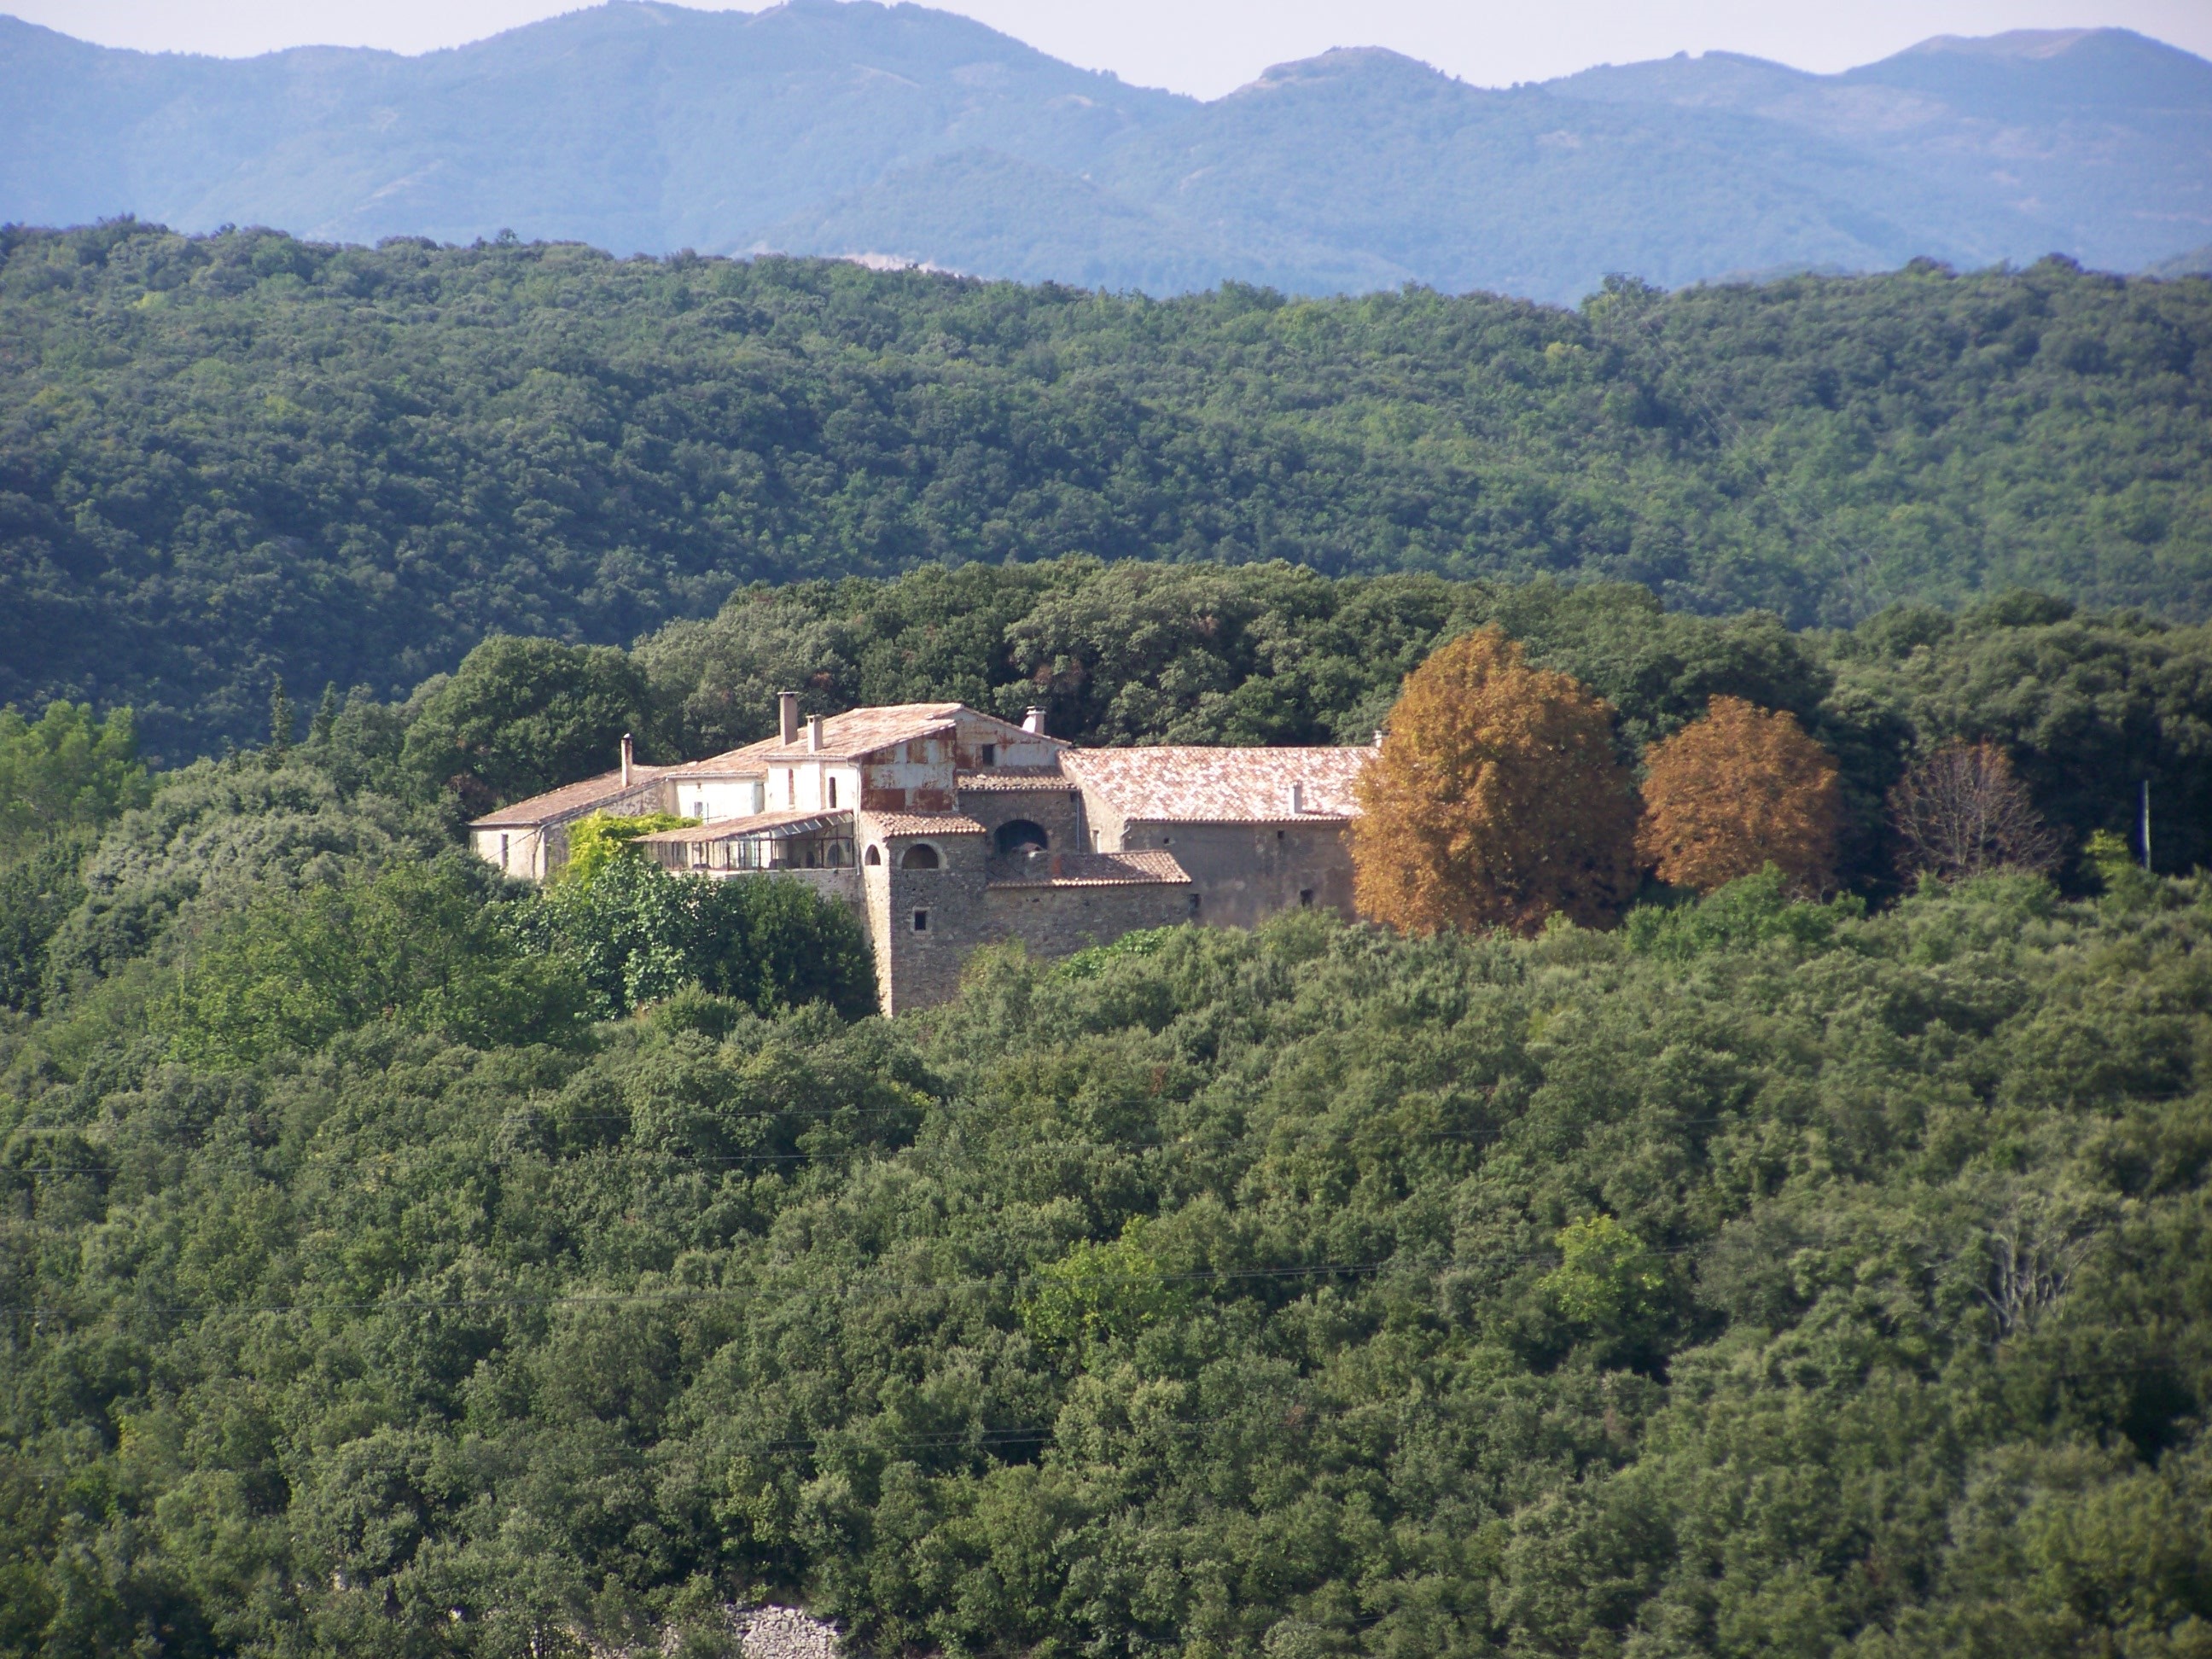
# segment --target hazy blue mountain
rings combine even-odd
[[[128,210],[184,228],[260,222],[319,239],[368,240],[397,234],[465,240],[511,228],[524,236],[584,240],[620,252],[738,249],[795,210],[827,202],[931,157],[981,146],[1003,149],[1048,167],[1077,169],[1127,127],[1192,101],[1071,67],[969,20],[918,7],[800,0],[760,14],[705,12],[654,3],[611,3],[416,58],[359,50],[301,49],[238,62],[104,50],[10,19],[0,20],[0,119],[23,141],[0,150],[0,218],[65,222]]]
[[[1942,39],[1839,76],[1815,76],[1729,53],[1600,69],[1540,86],[1481,90],[1388,51],[1350,49],[1275,68],[1229,96],[1205,103],[1073,68],[971,21],[917,6],[800,0],[756,15],[619,1],[424,57],[316,47],[238,61],[106,50],[0,17],[0,220],[63,224],[129,212],[188,229],[261,222],[318,239],[368,240],[399,234],[465,241],[504,230],[631,252],[783,250],[906,259],[983,274],[1171,292],[1235,277],[1309,292],[1420,283],[1571,300],[1613,270],[1668,284],[1753,271],[1892,267],[1919,254],[1972,265],[2063,252],[2094,264],[2136,270],[2212,241],[2212,63],[2118,29]]]
[[[1211,288],[1228,275],[1304,288],[1315,287],[1309,266],[1264,270],[1235,247],[1212,244],[1201,231],[1074,174],[986,149],[960,151],[890,173],[826,205],[791,216],[759,239],[765,247],[925,264],[992,276],[1167,294]],[[1398,276],[1378,264],[1370,281],[1346,284],[1364,287],[1393,284]]]
[[[2207,245],[2154,263],[2145,268],[2146,274],[2164,278],[2175,278],[2187,276],[2212,275],[2212,245]]]
[[[1945,191],[1927,190],[1891,165],[1825,140],[1735,114],[1563,100],[1541,88],[1477,89],[1398,54],[1372,49],[1337,52],[1273,70],[1247,88],[1121,143],[1099,176],[1203,227],[1220,243],[1273,255],[1273,264],[1304,264],[1333,289],[1413,279],[1455,290],[1480,288],[1554,298],[1576,298],[1616,270],[1671,286],[1734,270],[1793,266],[1891,267],[1923,252],[1984,264],[2004,256],[2019,235],[2018,216]]]
[[[1875,64],[1826,77],[1726,52],[1595,70],[1548,84],[1553,94],[1642,107],[1735,113],[1828,140],[1885,162],[1924,185],[2008,210],[2048,231],[2051,248],[2106,268],[2136,269],[2204,240],[2212,228],[2212,63],[2126,30],[2021,31],[1978,40],[1939,37]]]

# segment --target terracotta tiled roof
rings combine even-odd
[[[687,765],[685,772],[692,775],[750,775],[769,764],[799,759],[854,758],[897,744],[925,737],[947,735],[954,729],[953,717],[963,706],[955,703],[885,706],[857,709],[824,718],[823,748],[818,751],[809,749],[807,723],[802,719],[798,741],[789,745],[773,737]]]
[[[868,813],[868,823],[878,833],[888,837],[986,833],[982,823],[960,813]]]
[[[1188,884],[1191,879],[1172,854],[1163,850],[1091,854],[1079,853],[1041,856],[1030,860],[1039,872],[997,878],[986,884],[992,888],[1061,888],[1132,884]]]
[[[1353,783],[1376,751],[1370,748],[1152,747],[1146,748],[1070,750],[1063,757],[1063,766],[1125,820],[1277,823],[1345,819],[1357,815]],[[1302,811],[1291,810],[1292,785],[1301,785]]]
[[[959,790],[990,793],[1010,792],[1028,792],[1067,788],[1075,781],[1063,769],[1056,765],[1049,767],[1002,767],[986,771],[962,771],[957,774],[956,783]]]
[[[1028,732],[1012,723],[954,702],[878,706],[856,709],[823,718],[823,747],[819,752],[810,749],[804,720],[797,742],[786,746],[779,738],[765,739],[686,766],[686,775],[750,775],[763,765],[811,757],[854,758],[920,738],[949,735],[955,728],[956,716],[988,722],[1014,739],[1060,744],[1064,740]]]
[[[632,765],[632,783],[624,787],[618,769],[574,783],[500,808],[488,816],[471,821],[470,828],[496,828],[538,825],[570,817],[591,810],[666,773],[670,768]]]
[[[765,763],[751,757],[750,749],[743,748],[665,769],[665,775],[680,781],[695,778],[757,777],[765,775]]]
[[[634,838],[634,844],[682,844],[709,842],[766,835],[794,835],[813,828],[830,828],[850,823],[851,812],[840,810],[829,811],[784,811],[714,821],[708,823],[655,832]]]

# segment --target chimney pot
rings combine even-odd
[[[1027,708],[1023,726],[1024,732],[1037,735],[1044,735],[1047,711],[1044,706],[1033,705]]]
[[[798,693],[791,691],[781,691],[778,695],[780,742],[786,746],[794,744],[798,738],[799,718]]]
[[[633,775],[634,753],[633,738],[630,733],[625,732],[620,741],[620,768],[622,785],[626,789],[631,786]]]
[[[820,753],[824,746],[824,726],[823,717],[817,714],[808,718],[808,749],[810,752]]]

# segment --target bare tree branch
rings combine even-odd
[[[2002,748],[1985,742],[1948,744],[1914,769],[1890,793],[1891,818],[1900,843],[1900,868],[1905,875],[1931,874],[1949,880],[2002,870],[2045,872],[2058,862],[2063,844],[2045,823]]]

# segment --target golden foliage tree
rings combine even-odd
[[[1362,912],[1408,933],[1498,927],[1531,931],[1555,912],[1593,927],[1611,919],[1638,883],[1633,849],[1636,801],[1629,779],[1613,750],[1611,708],[1571,677],[1528,666],[1519,646],[1494,628],[1463,636],[1438,650],[1407,678],[1378,757],[1364,772],[1357,791],[1361,811],[1352,830],[1357,901]]]
[[[1842,817],[1842,795],[1836,762],[1786,711],[1766,711],[1740,697],[1715,696],[1705,715],[1647,750],[1638,850],[1664,881],[1707,892],[1773,863],[1794,888],[1818,892],[1832,885]]]

